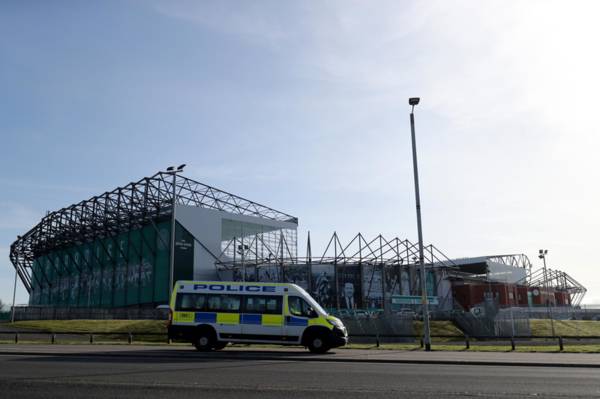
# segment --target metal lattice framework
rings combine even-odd
[[[381,235],[368,240],[360,232],[351,239],[347,244],[343,245],[337,233],[334,232],[321,256],[313,257],[310,248],[310,237],[308,243],[308,253],[306,257],[293,257],[288,250],[284,249],[286,244],[283,235],[277,246],[278,250],[272,252],[268,258],[246,256],[250,263],[257,265],[271,265],[278,264],[289,265],[313,263],[324,264],[366,264],[389,265],[417,265],[419,253],[418,245],[406,239],[402,240],[398,238],[388,239]],[[443,267],[455,267],[455,263],[451,260],[435,246],[431,244],[424,246],[424,262],[426,266]],[[241,266],[241,261],[222,261],[217,264],[224,268],[237,267]],[[247,253],[252,253],[252,246],[246,249]]]
[[[524,254],[509,254],[507,255],[497,255],[487,256],[488,260],[509,266],[525,268],[526,269],[531,269],[532,264],[529,258]]]
[[[419,250],[418,243],[413,243],[406,239],[402,240],[397,237],[389,240],[380,234],[370,240],[365,239],[364,234],[358,233],[347,245],[342,245],[338,235],[334,233],[329,241],[323,254],[318,260],[319,263],[372,263],[393,265],[417,263],[419,255]],[[430,244],[424,246],[424,263],[427,265],[440,264],[444,262],[444,266],[450,267],[457,266],[434,245]]]
[[[237,261],[217,262],[218,272],[233,271],[238,277],[246,275],[246,268],[251,268],[271,270],[276,281],[284,282],[288,270],[301,268],[308,276],[312,266],[321,265],[333,265],[336,271],[343,271],[346,266],[373,266],[401,270],[418,270],[419,249],[417,244],[397,238],[389,239],[380,234],[372,239],[366,239],[364,235],[360,233],[356,234],[349,242],[343,244],[338,234],[334,232],[321,256],[313,256],[309,236],[307,244],[307,257],[291,257],[284,251],[279,252],[280,256],[250,259],[246,261]],[[449,273],[458,273],[452,260],[451,260],[432,244],[424,246],[424,261],[425,267],[436,271],[436,287]],[[410,289],[415,292],[420,289],[415,278],[410,283]],[[445,303],[450,295],[448,291],[446,297],[442,298],[440,303]],[[279,245],[280,249],[284,244],[283,238]]]
[[[533,271],[526,277],[527,284],[532,287],[547,287],[554,290],[566,292],[570,295],[572,306],[578,306],[588,290],[580,283],[564,271],[548,269],[545,272],[543,268],[538,269]]]
[[[126,185],[54,212],[49,213],[34,227],[14,242],[10,249],[10,259],[26,289],[31,292],[34,279],[41,278],[32,275],[32,265],[35,258],[54,250],[64,248],[70,245],[84,243],[100,238],[112,236],[122,232],[149,224],[153,224],[155,220],[172,215],[173,204],[194,206],[222,211],[234,214],[253,216],[272,220],[299,223],[297,218],[268,207],[176,174],[167,172],[159,172],[154,175]]]

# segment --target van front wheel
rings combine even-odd
[[[325,337],[321,334],[316,334],[309,338],[307,345],[308,348],[311,353],[320,354],[326,353],[330,348]]]

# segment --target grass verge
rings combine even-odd
[[[124,333],[128,332],[135,333],[162,333],[166,334],[166,322],[161,320],[41,320],[37,321],[19,321],[12,323],[6,323],[8,327],[16,329],[33,330],[45,331],[58,333],[63,332],[74,332],[87,333],[92,332],[113,333]]]
[[[553,323],[547,319],[531,319],[530,322],[531,333],[535,336],[547,336],[552,335],[552,324],[554,324],[555,335],[560,336],[600,336],[600,321],[584,320],[554,320]]]

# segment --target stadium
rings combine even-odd
[[[46,215],[38,224],[11,244],[10,259],[29,294],[29,306],[19,309],[22,318],[76,317],[84,309],[102,310],[102,317],[118,317],[119,311],[150,310],[167,303],[173,283],[178,280],[200,280],[290,282],[302,286],[327,309],[342,316],[415,314],[420,310],[421,295],[417,244],[405,239],[383,237],[367,238],[360,233],[345,243],[334,233],[322,253],[315,255],[308,235],[305,256],[298,257],[297,217],[182,176],[183,165],[153,175]],[[425,245],[426,288],[433,317],[456,318],[457,312],[465,317],[498,317],[504,308],[519,308],[541,312],[551,306],[555,315],[570,314],[581,302],[586,289],[566,272],[543,268],[535,269],[526,254],[513,254],[451,259],[433,245]]]

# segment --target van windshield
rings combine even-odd
[[[318,313],[322,315],[327,316],[328,314],[320,305],[317,301],[312,298],[305,290],[298,286],[298,290],[302,293],[304,298],[313,308]]]

